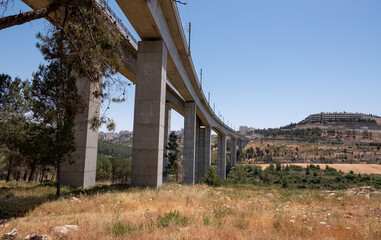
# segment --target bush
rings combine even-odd
[[[222,181],[220,177],[217,173],[216,169],[210,166],[206,174],[202,180],[203,183],[205,183],[210,186],[217,187],[222,185]]]
[[[138,227],[134,227],[128,223],[126,224],[119,222],[118,222],[114,224],[111,230],[112,235],[118,236],[122,236],[126,234],[130,233],[134,231],[138,231],[142,230],[143,226],[141,223]]]
[[[174,212],[171,211],[168,213],[163,217],[159,217],[157,220],[157,225],[161,227],[164,227],[172,225],[178,225],[182,226],[186,225],[189,221],[188,217],[182,216],[180,215],[179,211],[174,210]]]
[[[227,181],[228,183],[233,184],[247,184],[251,182],[250,179],[250,175],[247,167],[242,165],[235,165],[231,170],[228,176]]]

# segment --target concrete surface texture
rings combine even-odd
[[[134,131],[132,157],[132,173],[131,184],[135,186],[144,186],[157,187],[162,184],[163,160],[164,136],[165,101],[166,83],[167,50],[163,41],[160,40],[156,41],[145,41],[139,42],[139,47],[137,63],[137,76],[135,101],[134,122]]]

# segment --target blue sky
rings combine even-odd
[[[235,126],[246,125],[258,128],[283,126],[291,122],[298,122],[311,113],[339,111],[371,113],[381,116],[381,1],[377,0],[286,0],[242,0],[236,1],[218,0],[184,0],[188,5],[178,5],[183,24],[192,21],[192,55],[197,71],[202,67],[203,71],[203,88],[206,95],[211,91],[211,99],[216,105],[216,110],[222,113]],[[24,78],[31,78],[31,74],[43,60],[41,55],[35,47],[35,36],[38,31],[43,31],[48,25],[42,20],[0,31],[0,72]],[[115,119],[117,124],[117,131],[124,129],[132,130],[133,119],[134,87],[129,87],[128,102],[112,105],[109,115]],[[173,114],[172,129],[180,129],[183,125],[183,118],[177,114]],[[17,1],[14,8],[5,14],[29,9]],[[111,6],[122,19],[122,14],[115,3],[111,2]],[[125,25],[130,26],[125,18]]]

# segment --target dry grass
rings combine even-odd
[[[321,169],[325,169],[326,165],[346,173],[353,171],[354,173],[369,174],[380,174],[381,176],[381,165],[375,164],[316,164],[312,163],[312,164],[317,165],[319,165]],[[288,163],[290,164],[305,167],[311,163]],[[263,170],[271,164],[252,164],[255,165],[262,166]],[[284,164],[282,165],[286,165],[288,164]]]
[[[72,202],[68,199],[62,199],[46,202],[37,207],[25,216],[10,220],[5,228],[0,226],[0,233],[9,231],[16,227],[19,231],[19,237],[25,237],[28,233],[47,234],[56,239],[53,228],[60,225],[73,224],[79,225],[80,230],[68,236],[69,239],[246,239],[381,239],[381,198],[379,194],[364,195],[348,196],[343,192],[329,193],[321,191],[300,190],[287,190],[264,188],[257,188],[253,186],[238,186],[234,188],[212,188],[204,185],[188,186],[169,184],[156,190],[148,189],[131,189],[125,192],[100,193],[90,196],[83,195],[78,197],[81,201],[77,203]],[[179,211],[178,219],[167,219],[169,224],[159,224],[159,218],[164,219],[166,214],[175,210]],[[115,226],[126,226],[123,231],[113,231]]]

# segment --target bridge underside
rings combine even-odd
[[[132,43],[130,39],[126,39],[124,46],[117,50],[125,66],[119,72],[136,84],[133,138],[132,165],[132,176],[131,185],[136,186],[158,187],[169,178],[166,169],[169,160],[165,157],[170,127],[171,108],[175,110],[184,116],[184,152],[183,170],[184,174],[183,183],[190,184],[199,183],[211,164],[211,134],[212,128],[218,135],[218,158],[217,170],[222,179],[226,179],[226,139],[228,135],[231,140],[231,167],[237,162],[237,142],[239,154],[248,139],[240,135],[221,121],[212,110],[201,89],[186,42],[176,5],[172,0],[116,0],[122,10],[142,40],[137,47]],[[75,163],[71,165],[65,162],[62,167],[62,184],[67,185],[86,188],[95,185],[98,131],[92,131],[87,121],[91,117],[99,115],[100,101],[91,97],[92,90],[95,86],[85,79],[79,79],[77,83],[78,88],[83,98],[87,103],[87,108],[83,113],[77,116],[75,129],[77,150],[73,155]],[[43,0],[23,0],[26,4],[35,9],[43,7],[51,1]]]

